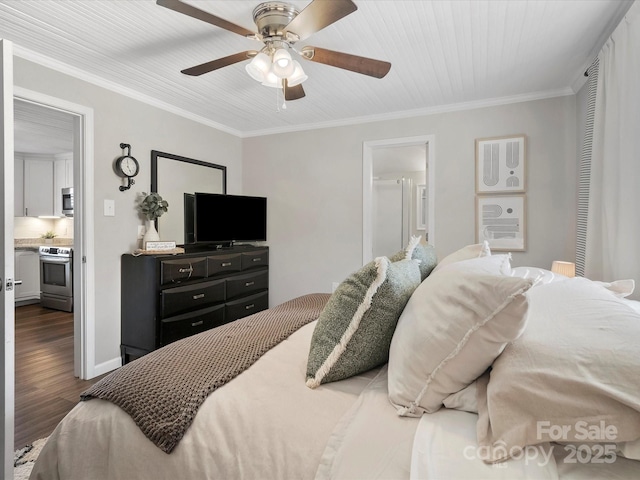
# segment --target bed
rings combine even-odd
[[[470,245],[437,262],[433,248],[414,237],[406,249],[388,258],[380,257],[347,278],[332,294],[308,294],[225,326],[177,342],[128,364],[94,385],[51,434],[34,467],[30,479],[274,479],[519,479],[640,478],[640,393],[637,386],[640,303],[626,299],[635,286],[629,281],[605,283],[559,276],[539,268],[511,266],[510,255],[493,255],[486,244]]]

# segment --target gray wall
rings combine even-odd
[[[513,252],[513,264],[549,268],[554,259],[572,260],[575,256],[576,174],[576,106],[573,96],[404,119],[249,138],[243,141],[243,193],[268,196],[268,243],[270,247],[270,302],[274,305],[301,294],[331,291],[332,282],[340,281],[362,265],[362,144],[366,141],[423,135],[435,135],[435,246],[440,258],[461,247],[475,242],[475,164],[474,139],[479,138],[522,133],[527,135],[528,187],[527,252]]]
[[[137,227],[144,223],[135,208],[136,194],[150,189],[150,153],[152,149],[220,164],[228,166],[228,193],[241,193],[241,139],[111,91],[19,58],[15,58],[15,85],[78,104],[93,108],[95,125],[94,174],[95,275],[96,287],[95,302],[95,365],[119,359],[120,331],[120,256],[137,248]],[[131,190],[122,192],[117,189],[123,182],[113,171],[113,161],[123,153],[119,146],[121,142],[132,144],[132,155],[140,162],[140,171]],[[103,217],[103,199],[114,199],[116,213],[114,217]]]

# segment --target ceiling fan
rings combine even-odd
[[[197,8],[180,0],[157,0],[158,5],[203,21],[245,37],[263,42],[264,46],[260,51],[250,50],[237,53],[182,70],[185,75],[197,76],[250,59],[252,60],[245,68],[251,77],[269,87],[282,88],[286,100],[294,100],[306,96],[302,84],[307,78],[299,62],[292,58],[290,50],[307,60],[328,65],[381,79],[390,71],[391,63],[311,46],[305,46],[299,51],[293,46],[297,42],[306,39],[313,34],[357,10],[357,6],[350,0],[312,0],[302,11],[298,11],[293,5],[282,2],[270,2],[260,3],[253,11],[253,18],[257,28],[257,33]]]

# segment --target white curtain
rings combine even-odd
[[[638,285],[636,291],[640,290],[640,2],[635,2],[600,52],[594,123],[585,266],[585,276],[594,280],[609,281],[633,277]]]

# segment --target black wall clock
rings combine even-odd
[[[120,186],[118,190],[123,191],[130,189],[135,182],[133,179],[139,172],[139,163],[131,154],[131,146],[128,144],[121,143],[119,148],[127,149],[127,153],[116,160],[114,167],[117,175],[128,180],[127,186]]]

